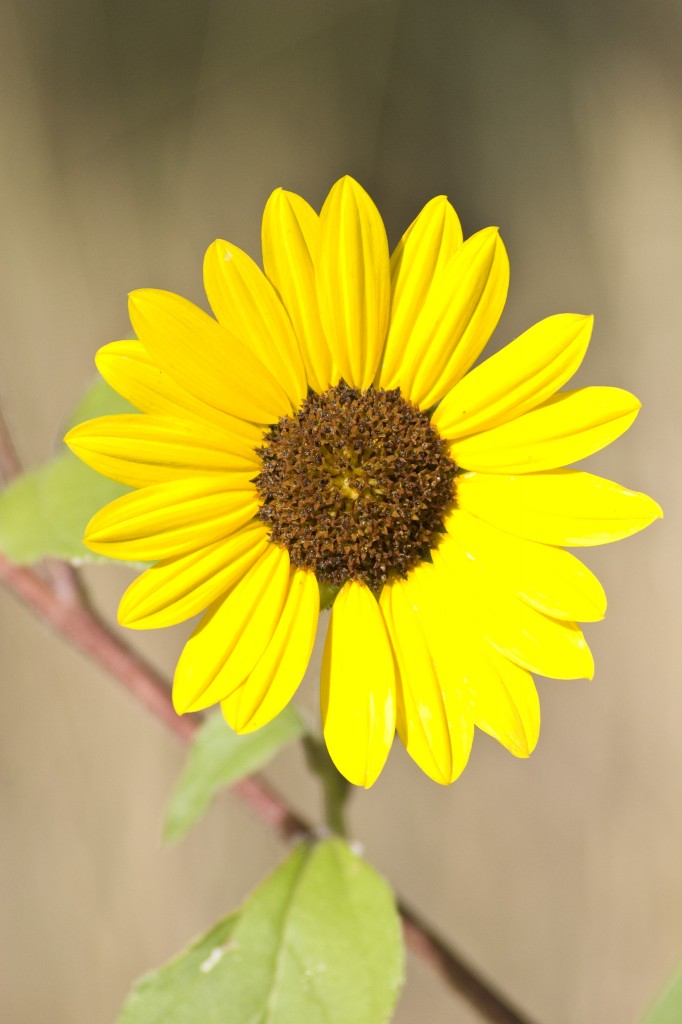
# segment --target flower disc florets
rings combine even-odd
[[[410,568],[427,557],[435,535],[443,529],[443,516],[454,500],[454,482],[457,470],[444,442],[431,425],[428,415],[401,398],[399,389],[361,391],[342,383],[321,394],[311,394],[294,417],[284,417],[266,433],[266,444],[259,450],[264,468],[255,481],[263,501],[258,517],[271,528],[271,540],[287,549],[294,565],[313,570],[320,580],[338,586],[353,578],[377,589],[392,577],[404,577]]]

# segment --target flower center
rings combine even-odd
[[[404,577],[413,566],[427,558],[436,533],[443,531],[443,516],[454,500],[457,468],[447,452],[446,444],[431,425],[428,415],[405,401],[398,390],[357,390],[342,383],[321,394],[311,394],[296,415],[280,419],[265,435],[265,444],[259,450],[264,469],[255,480],[262,502],[257,518],[270,526],[272,541],[288,549],[292,564],[314,571],[320,581],[339,586],[352,578],[377,589],[392,577]]]

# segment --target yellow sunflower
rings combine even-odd
[[[367,193],[347,176],[333,186],[318,216],[301,197],[279,189],[269,198],[263,217],[263,271],[240,248],[219,239],[207,250],[203,277],[213,317],[178,295],[146,288],[130,295],[130,317],[139,340],[113,342],[99,351],[96,362],[103,377],[142,413],[94,419],[72,430],[66,440],[77,456],[100,472],[136,489],[101,510],[87,526],[86,545],[113,558],[156,562],[124,592],[119,621],[132,628],[166,627],[205,612],[179,658],[172,695],[179,714],[219,703],[231,727],[244,733],[266,724],[290,701],[307,669],[322,603],[333,602],[323,657],[321,699],[325,741],[339,771],[356,785],[371,786],[382,769],[397,730],[409,754],[432,779],[448,785],[466,765],[476,725],[521,758],[532,752],[539,730],[539,702],[531,672],[559,678],[592,677],[594,661],[576,620],[595,621],[605,614],[605,593],[594,575],[564,547],[599,545],[631,535],[662,514],[654,500],[584,471],[560,468],[605,447],[629,427],[640,408],[636,397],[618,388],[592,387],[560,392],[585,355],[593,320],[575,313],[549,316],[473,369],[506,303],[509,272],[506,251],[495,227],[464,239],[456,213],[444,196],[429,201],[390,255],[381,217]]]

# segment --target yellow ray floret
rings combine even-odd
[[[339,771],[356,785],[368,787],[376,780],[386,760],[394,736],[396,708],[394,664],[388,637],[376,599],[368,588],[359,582],[351,581],[344,586],[333,607],[324,650],[321,678],[321,700],[324,735],[331,756]]]
[[[315,262],[317,291],[322,325],[331,350],[333,360],[347,384],[362,389],[369,387],[373,380],[382,352],[388,326],[390,301],[389,253],[385,229],[375,206],[364,190],[351,178],[343,178],[331,191],[321,211],[319,233]]]

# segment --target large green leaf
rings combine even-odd
[[[390,1019],[403,978],[404,958],[400,925],[391,891],[383,879],[342,840],[335,837],[316,844],[302,843],[276,872],[251,896],[236,918],[228,919],[227,938],[216,930],[174,962],[138,984],[123,1009],[117,1024],[344,1024],[383,1024]]]
[[[209,975],[224,954],[239,917],[236,913],[225,918],[204,936],[164,967],[142,977],[135,985],[123,1007],[116,1024],[135,1024],[157,1022],[161,1024],[174,1024],[179,1021],[188,1024],[202,1024],[221,1020],[215,1015],[217,1010],[215,985]]]
[[[63,451],[54,458],[16,480],[0,494],[0,550],[16,563],[29,564],[46,557],[54,557],[76,562],[104,562],[109,560],[90,552],[82,543],[85,527],[96,511],[130,489],[100,475],[82,463],[68,451]],[[69,425],[97,416],[131,411],[132,407],[103,381],[97,381],[79,404]]]
[[[643,1024],[679,1024],[682,1020],[682,970],[680,970],[663,992],[653,1007],[643,1020]]]
[[[192,745],[185,768],[169,803],[164,824],[164,838],[168,841],[179,840],[207,810],[218,791],[264,766],[280,748],[301,736],[305,730],[305,723],[294,707],[289,706],[269,724],[251,733],[239,735],[232,730],[221,714],[209,715],[200,729]]]

